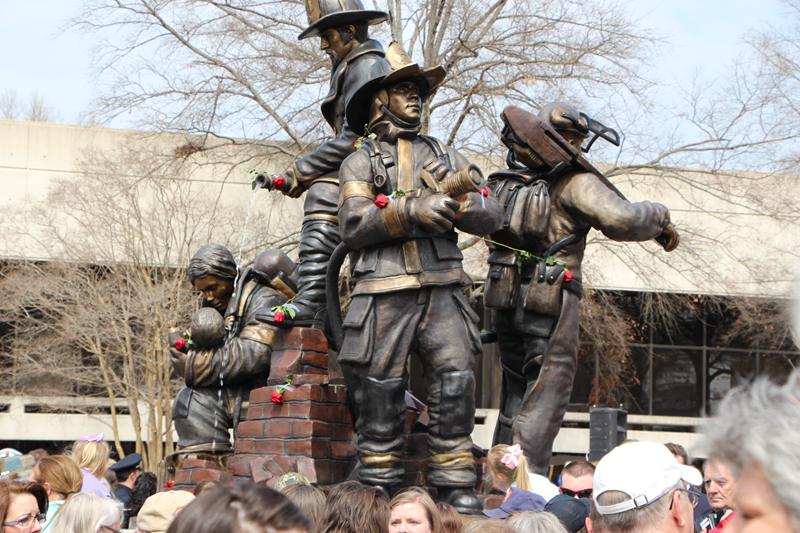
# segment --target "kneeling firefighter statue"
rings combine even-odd
[[[419,134],[422,103],[442,82],[446,72],[440,67],[421,69],[394,43],[386,55],[394,70],[359,89],[348,105],[348,122],[352,125],[367,125],[360,149],[343,161],[340,171],[340,196],[338,217],[344,245],[350,248],[353,287],[351,303],[343,324],[344,336],[339,353],[339,362],[355,383],[355,402],[360,408],[356,423],[360,481],[393,490],[403,483],[403,433],[409,352],[417,353],[431,382],[427,399],[429,410],[428,441],[431,454],[427,478],[429,485],[436,487],[441,500],[451,503],[462,512],[480,512],[481,505],[474,491],[476,476],[472,448],[475,402],[473,360],[481,350],[477,316],[467,301],[461,286],[470,281],[462,269],[462,257],[454,227],[472,234],[487,234],[499,228],[502,214],[500,206],[487,188],[481,188],[482,173],[459,153],[438,140]]]
[[[588,230],[595,228],[611,239],[619,241],[642,241],[654,239],[668,252],[678,245],[679,238],[665,206],[649,202],[630,203],[582,154],[582,145],[591,136],[583,150],[587,151],[598,137],[619,145],[617,133],[566,104],[551,104],[542,108],[537,116],[513,106],[507,107],[501,116],[505,126],[500,137],[508,149],[508,169],[489,176],[489,186],[506,210],[502,228],[491,236],[492,242],[484,304],[493,311],[503,370],[503,387],[501,411],[494,438],[495,443],[521,443],[533,471],[545,474],[551,458],[552,445],[560,427],[570,396],[577,363],[579,320],[579,301],[582,295],[581,266]]]

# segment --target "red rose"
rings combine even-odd
[[[279,310],[274,313],[274,321],[277,323],[283,323],[285,320],[285,313],[281,310]]]
[[[176,483],[172,480],[168,481],[167,481],[164,486],[168,489],[174,488],[175,484]]]
[[[382,208],[383,208],[388,204],[390,200],[389,199],[386,195],[382,194],[378,194],[375,198],[374,203],[377,207]]]
[[[567,270],[565,270],[564,275],[564,282],[568,283],[572,281],[573,277],[571,271]]]
[[[272,393],[271,397],[271,401],[276,404],[280,404],[283,403],[283,394],[282,392],[278,390],[274,390]]]
[[[182,352],[186,349],[187,343],[186,339],[182,337],[176,341],[174,345],[175,349]]]
[[[279,190],[283,190],[283,188],[285,184],[285,178],[281,176],[276,176],[273,180],[272,184],[273,188]]]
[[[488,197],[490,193],[489,189],[486,187],[484,187],[480,189],[479,192],[483,197]]]

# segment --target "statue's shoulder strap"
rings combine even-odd
[[[448,151],[444,143],[438,139],[427,135],[420,134],[419,138],[423,140],[431,149],[436,157],[442,160],[448,168],[453,168]]]
[[[390,182],[388,175],[387,168],[393,166],[394,162],[390,154],[382,152],[378,142],[372,139],[368,139],[364,141],[361,149],[366,150],[368,154],[372,179],[372,184],[376,191],[389,192]]]

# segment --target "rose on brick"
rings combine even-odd
[[[272,403],[279,404],[283,403],[284,397],[284,392],[295,390],[292,386],[293,375],[291,373],[286,379],[284,383],[278,386],[273,391],[271,395],[271,399]]]
[[[299,309],[289,300],[284,304],[270,308],[273,313],[273,321],[278,324],[285,322],[287,316],[292,319],[294,319]]]
[[[388,205],[390,201],[389,197],[383,194],[377,194],[374,200],[374,203],[377,207],[382,208],[386,207],[386,205]]]
[[[283,392],[280,390],[276,390],[272,392],[271,399],[272,403],[279,404],[283,403]]]

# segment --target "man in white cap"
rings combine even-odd
[[[698,485],[703,481],[700,472],[693,467],[681,465],[664,445],[651,442],[630,442],[617,447],[601,459],[596,468],[593,483],[593,502],[591,515],[586,524],[589,533],[692,533],[694,529],[693,507],[688,495],[687,484]]]

